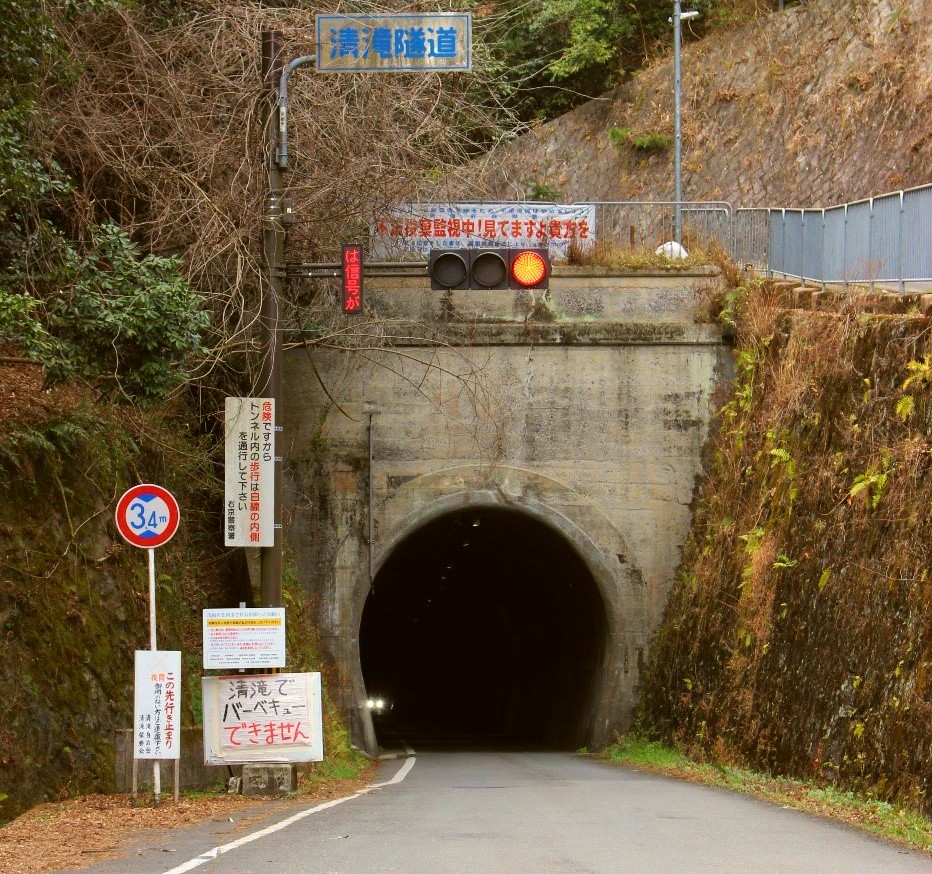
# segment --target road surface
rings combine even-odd
[[[320,874],[590,874],[798,874],[932,874],[932,858],[871,839],[845,827],[743,796],[577,757],[567,753],[486,751],[482,752],[428,752],[409,759],[383,763],[376,782],[384,784],[348,800],[278,817],[279,830],[265,822],[253,833],[237,833],[220,839],[207,825],[170,832],[132,858],[100,864],[86,871],[102,874]]]

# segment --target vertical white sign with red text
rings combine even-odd
[[[180,748],[181,656],[180,651],[137,650],[135,656],[134,755],[134,759],[180,759]]]
[[[272,398],[227,397],[225,401],[225,499],[224,544],[233,547],[269,547],[274,545],[275,404]]]

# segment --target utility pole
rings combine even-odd
[[[275,159],[278,142],[277,117],[278,92],[281,70],[282,35],[280,31],[262,31],[262,78],[267,91],[263,111],[264,132],[263,143],[263,164],[267,172],[267,190],[262,217],[264,278],[260,319],[263,355],[258,396],[274,399],[275,439],[274,492],[274,541],[272,546],[260,548],[262,606],[279,608],[282,604],[282,463],[278,455],[281,451],[282,391],[282,339],[279,315],[280,301],[283,289],[285,236],[282,175]]]

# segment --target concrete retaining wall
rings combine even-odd
[[[606,604],[609,655],[591,744],[601,743],[630,722],[640,668],[661,615],[690,522],[690,505],[710,424],[713,392],[730,376],[730,355],[707,310],[718,279],[710,270],[668,275],[608,275],[566,268],[553,277],[549,293],[531,296],[505,292],[432,292],[417,282],[387,281],[367,293],[372,308],[393,320],[382,325],[391,342],[368,351],[297,349],[285,356],[285,528],[303,583],[315,603],[324,642],[337,667],[335,696],[350,721],[357,742],[375,752],[358,649],[359,622],[372,579],[400,541],[434,517],[464,507],[508,507],[535,517],[565,538],[587,564]]]
[[[231,774],[227,766],[204,765],[203,736],[201,727],[190,727],[181,729],[180,789],[184,790],[208,788],[225,784]],[[133,742],[133,730],[119,730],[114,734],[116,791],[121,792],[130,792],[132,788]],[[140,791],[151,791],[153,783],[153,762],[147,760],[138,762],[138,787]],[[161,784],[163,793],[170,793],[173,789],[174,762],[163,761],[161,767]],[[239,776],[243,766],[233,766],[233,774]]]

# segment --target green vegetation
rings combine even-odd
[[[612,126],[608,132],[608,139],[617,152],[622,153],[625,149],[630,148],[642,153],[649,154],[659,153],[669,149],[673,139],[668,135],[656,132],[650,132],[636,133],[627,127]]]
[[[620,153],[628,146],[632,132],[630,128],[614,126],[608,130],[608,137],[611,144],[616,151]]]
[[[114,221],[89,224],[86,240],[71,236],[71,214],[78,209],[71,182],[56,161],[41,157],[29,140],[30,128],[39,121],[34,108],[39,89],[65,85],[78,72],[69,66],[66,48],[43,4],[23,0],[11,4],[0,21],[0,190],[0,336],[0,345],[44,364],[48,383],[80,378],[93,382],[103,393],[141,400],[159,399],[188,376],[184,365],[189,356],[206,352],[199,337],[208,322],[198,300],[180,274],[180,260],[143,254]],[[119,4],[70,2],[66,10],[73,16]]]
[[[667,0],[644,0],[638,3],[619,4],[608,0],[553,0],[532,8],[517,0],[495,0],[484,20],[494,57],[507,69],[507,80],[512,83],[514,102],[522,119],[530,120],[551,118],[615,86],[629,73],[640,68],[646,59],[669,49],[671,37],[668,21],[672,6]],[[710,20],[707,14],[695,28],[685,30],[686,38],[700,34]],[[714,4],[700,0],[694,6],[704,10]]]
[[[655,132],[650,132],[637,135],[633,139],[632,145],[635,150],[646,153],[651,154],[662,152],[668,149],[672,142],[672,138],[668,135]]]
[[[531,201],[554,202],[559,201],[562,197],[562,192],[554,187],[544,183],[533,181],[530,184],[530,189],[526,198]]]
[[[129,482],[161,482],[175,494],[184,510],[179,534],[159,553],[157,586],[159,645],[183,651],[182,725],[196,725],[200,722],[201,610],[204,606],[230,606],[252,599],[234,550],[225,550],[216,534],[221,526],[222,484],[217,478],[209,439],[190,429],[191,411],[177,405],[140,411],[131,408],[83,405],[59,410],[48,418],[9,426],[0,442],[0,542],[4,553],[0,597],[0,633],[5,641],[0,680],[7,690],[0,739],[4,751],[0,773],[0,822],[31,805],[84,792],[113,790],[112,731],[131,725],[133,652],[148,645],[148,586],[143,552],[120,541],[113,528],[113,500]],[[320,670],[322,661],[311,611],[290,563],[283,582],[288,618],[289,667],[295,670]],[[332,700],[325,694],[325,762],[308,769],[306,785],[357,775],[366,762],[353,750]]]
[[[599,755],[605,760],[699,783],[744,793],[771,802],[839,820],[875,835],[926,853],[932,853],[932,822],[921,814],[877,799],[808,782],[763,774],[747,769],[709,762],[697,762],[675,749],[637,734],[630,734],[620,738]]]
[[[625,736],[605,749],[600,755],[607,760],[631,765],[657,769],[667,769],[671,770],[683,767],[688,764],[689,760],[679,752],[656,741],[652,741],[635,734]]]

